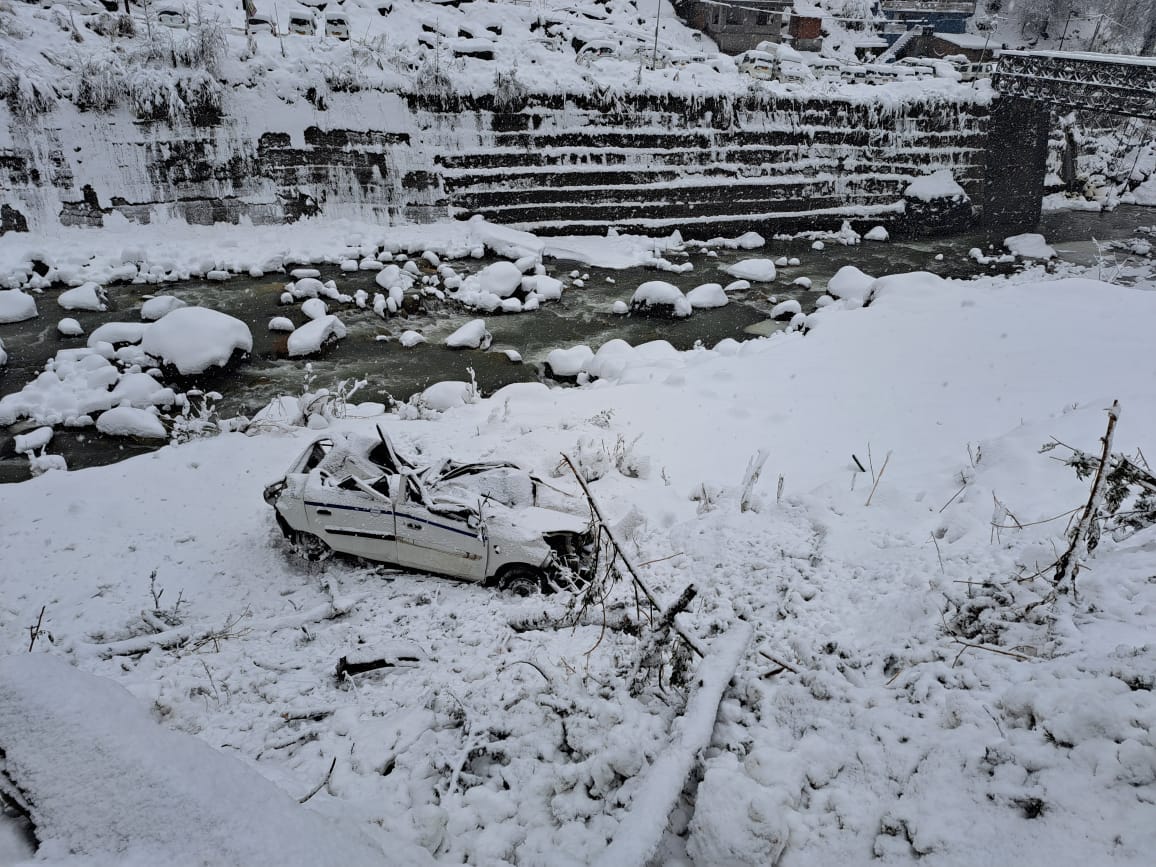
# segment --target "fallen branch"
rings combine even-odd
[[[306,795],[298,800],[298,804],[304,804],[317,794],[321,789],[327,785],[334,771],[336,763],[336,757],[335,755],[328,770],[322,781]]]
[[[634,585],[643,593],[654,608],[660,612],[666,612],[666,608],[654,592],[643,580],[636,565],[606,520],[586,482],[568,455],[563,454],[562,458],[570,468],[584,493],[600,527],[604,531],[632,578]],[[671,626],[674,632],[700,657],[705,656],[701,643],[684,630],[677,622],[672,619]]]
[[[38,638],[40,633],[44,615],[46,610],[46,606],[42,606],[35,626],[29,626],[30,641],[29,643],[28,652],[31,653]]]
[[[702,751],[710,744],[720,701],[753,635],[753,627],[741,621],[714,641],[699,665],[694,677],[695,686],[682,716],[672,726],[672,741],[647,770],[632,799],[629,811],[623,819],[609,846],[594,863],[600,867],[643,867],[654,854],[666,830],[670,814],[681,795],[686,779]]]
[[[874,482],[866,502],[864,506],[870,506],[872,499],[886,469],[892,453],[889,450],[877,476],[875,477]]]
[[[1105,434],[1102,438],[1103,450],[1089,494],[1088,501],[1080,518],[1072,532],[1069,546],[1059,559],[1055,575],[1054,582],[1061,593],[1070,590],[1075,595],[1075,581],[1089,550],[1089,538],[1100,509],[1103,499],[1106,476],[1105,469],[1109,462],[1115,427],[1121,411],[1119,402],[1115,400],[1108,410],[1109,417]]]
[[[1013,652],[987,646],[965,642],[957,639],[953,643],[961,646],[961,649],[953,661],[952,666],[953,668],[965,652],[969,649],[982,650],[1022,661],[1030,661],[1033,657]]]
[[[75,643],[71,650],[81,656],[96,656],[107,659],[116,656],[131,656],[146,653],[155,649],[171,649],[189,645],[196,647],[231,636],[239,618],[227,622],[226,627],[194,630],[187,625],[161,632],[103,644]],[[297,628],[308,623],[334,619],[348,613],[356,603],[348,604],[325,603],[307,611],[281,617],[255,622],[246,628],[246,632],[256,631],[269,634],[285,628]]]

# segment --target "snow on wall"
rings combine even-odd
[[[276,223],[319,212],[331,217],[416,222],[475,214],[526,228],[604,231],[610,225],[649,229],[751,225],[787,230],[837,226],[843,219],[860,217],[883,223],[903,218],[902,192],[915,177],[948,168],[977,205],[983,201],[989,106],[987,96],[896,91],[884,85],[873,94],[755,95],[620,94],[531,96],[520,111],[495,112],[490,95],[438,97],[378,92],[330,93],[323,110],[303,99],[268,107],[268,93],[231,90],[221,123],[194,127],[139,121],[126,112],[80,112],[68,102],[34,120],[17,120],[0,105],[0,204],[7,206],[5,229],[99,224],[115,212],[133,220],[179,219],[198,224],[230,222]]]

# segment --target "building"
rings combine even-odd
[[[820,51],[822,44],[822,17],[815,15],[804,15],[792,13],[789,20],[788,31],[792,47],[801,51]]]
[[[733,3],[722,0],[686,0],[675,4],[676,10],[689,24],[710,36],[717,44],[722,52],[733,55],[755,48],[761,41],[781,42],[783,18],[792,5],[792,0],[737,0]]]
[[[896,53],[896,58],[911,57],[924,57],[938,59],[949,57],[965,57],[969,62],[992,61],[996,51],[1004,47],[1000,43],[992,42],[988,37],[971,34],[936,33],[927,28],[904,45]]]
[[[967,20],[975,14],[977,0],[882,0],[881,8],[884,15],[894,25],[885,29],[888,40],[893,42],[901,32],[920,25],[930,26],[940,33],[952,33],[961,34],[965,32]]]

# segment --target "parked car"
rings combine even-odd
[[[748,50],[736,56],[735,61],[739,72],[743,73],[760,80],[771,80],[775,78],[777,73],[778,61],[776,56],[760,50]]]
[[[275,20],[272,16],[261,13],[257,13],[248,17],[246,24],[248,33],[266,32],[277,36],[277,31]]]
[[[331,13],[325,14],[325,35],[331,37],[341,40],[348,40],[350,36],[349,23],[347,17],[342,13]]]
[[[378,441],[329,435],[313,441],[291,465],[285,477],[265,488],[264,499],[274,507],[278,525],[295,550],[308,559],[322,559],[335,552],[507,589],[521,595],[557,587],[578,586],[596,567],[595,535],[590,521],[559,510],[537,506],[539,489],[545,483],[512,463],[463,463],[444,459],[419,468],[399,455],[381,430]]]
[[[315,34],[316,25],[312,13],[305,10],[299,10],[289,12],[288,31],[290,34],[311,36]]]
[[[182,28],[187,26],[187,18],[184,12],[180,7],[168,5],[157,6],[156,15],[158,23],[169,27]]]

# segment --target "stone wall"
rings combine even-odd
[[[1023,171],[1035,154],[1016,160],[1018,111],[993,110],[983,99],[962,103],[932,98],[869,102],[831,98],[777,99],[765,96],[536,96],[516,106],[495,107],[492,99],[367,93],[331,94],[320,107],[303,101],[269,106],[257,95],[238,91],[220,124],[192,128],[79,111],[67,105],[31,124],[17,123],[0,108],[0,195],[5,231],[100,223],[114,213],[142,222],[161,216],[201,223],[229,221],[280,222],[314,214],[386,221],[424,221],[473,215],[534,230],[603,232],[610,227],[711,236],[753,228],[768,232],[839,227],[844,219],[918,233],[925,228],[905,220],[903,191],[914,177],[947,168],[970,195],[976,219],[991,215],[1029,220],[1031,209],[997,207],[1011,169]]]

